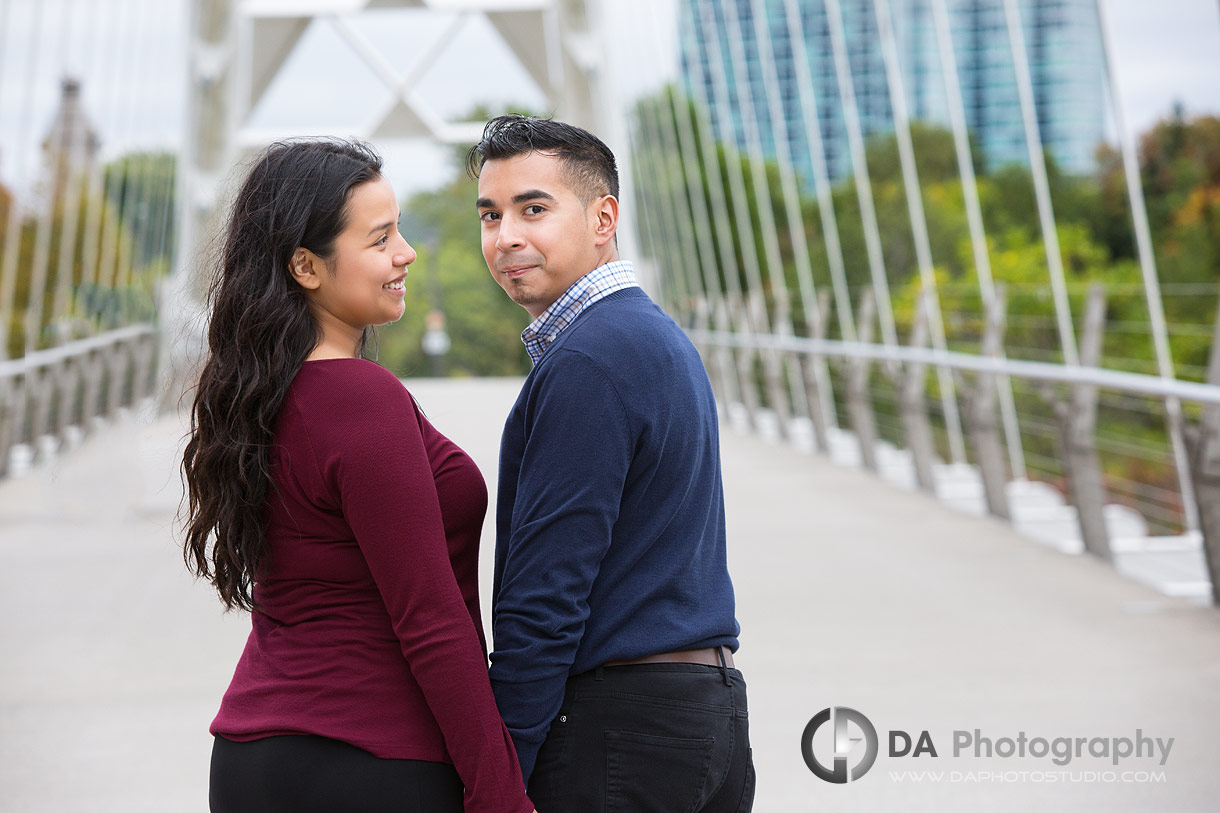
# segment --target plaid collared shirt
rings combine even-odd
[[[566,328],[570,326],[585,308],[610,294],[627,288],[638,287],[631,262],[619,260],[602,265],[582,277],[571,286],[545,311],[523,330],[521,338],[534,364],[538,363],[550,345]]]

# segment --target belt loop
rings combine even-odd
[[[722,646],[717,646],[716,648],[717,657],[720,664],[720,669],[725,686],[731,686],[727,670],[727,665]]]
[[[605,670],[603,664],[596,667],[594,674],[594,680],[600,682],[604,680],[604,674]]]

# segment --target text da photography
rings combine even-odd
[[[1175,738],[1157,736],[1143,728],[1102,736],[1019,730],[998,732],[978,727],[954,729],[947,733],[925,729],[879,729],[864,713],[842,706],[823,709],[811,718],[803,730],[800,745],[805,763],[813,774],[826,782],[841,784],[859,780],[872,768],[883,748],[886,759],[902,761],[901,765],[930,764],[930,760],[1043,760],[1048,770],[1070,766],[1165,767],[1171,754]]]

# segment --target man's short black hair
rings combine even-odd
[[[490,120],[485,127],[482,138],[467,154],[467,170],[472,178],[477,178],[486,161],[508,159],[536,152],[557,157],[562,161],[570,187],[586,204],[596,198],[607,194],[619,197],[619,179],[616,161],[612,152],[601,140],[584,129],[555,120],[511,114],[499,116]]]

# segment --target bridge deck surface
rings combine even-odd
[[[759,778],[756,810],[768,813],[815,811],[1074,811],[1215,810],[1219,796],[1220,611],[1157,594],[1089,558],[1062,555],[1018,535],[1004,523],[968,516],[854,470],[725,430],[723,446],[731,557],[743,632],[737,661],[750,686],[752,736]],[[174,466],[183,427],[172,417],[147,425],[130,422],[96,435],[57,463],[0,485],[0,809],[27,811],[190,811],[205,810],[210,721],[249,629],[244,615],[223,615],[205,585],[191,583],[171,533],[181,491]],[[499,428],[520,382],[509,380],[442,382],[409,382],[433,422],[469,450],[493,481]],[[872,719],[882,751],[870,773],[845,787],[823,783],[806,768],[798,744],[807,720],[827,706],[850,706]],[[991,738],[1046,738],[1175,738],[1168,760],[1081,756],[1062,768],[1047,759],[953,755],[955,730]],[[927,731],[938,756],[889,757],[890,730]],[[1161,782],[1105,781],[1128,770],[1164,772]],[[814,750],[825,763],[831,760],[828,725],[819,731]],[[917,783],[906,771],[935,771]]]

